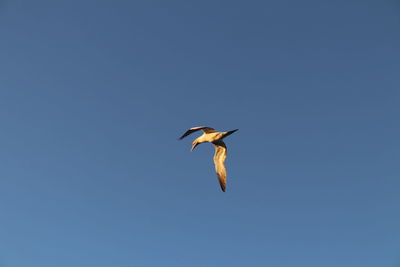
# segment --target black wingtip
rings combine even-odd
[[[226,186],[222,184],[220,184],[221,189],[224,193],[226,190]]]
[[[184,134],[177,139],[180,140],[181,140],[187,136],[186,132],[185,134]]]

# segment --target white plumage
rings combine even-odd
[[[184,133],[179,139],[182,139],[196,131],[202,130],[204,133],[193,141],[191,151],[195,148],[198,144],[206,142],[213,143],[215,148],[214,161],[216,173],[222,190],[224,193],[226,189],[226,169],[224,164],[227,154],[227,148],[225,143],[221,140],[238,130],[238,129],[226,132],[218,132],[214,129],[209,127],[199,126],[201,127],[195,127],[191,128]]]

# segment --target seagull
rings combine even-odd
[[[222,191],[225,192],[226,186],[226,170],[224,164],[226,158],[227,152],[227,148],[223,140],[226,137],[237,131],[238,129],[226,132],[218,132],[213,128],[202,126],[198,126],[200,127],[195,127],[191,128],[184,133],[179,139],[181,140],[187,136],[197,131],[202,130],[204,134],[195,139],[192,144],[191,151],[193,151],[197,145],[203,143],[208,142],[213,144],[215,148],[214,161],[216,173],[221,187]]]

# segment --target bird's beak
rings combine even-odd
[[[192,146],[191,150],[192,152],[199,143],[196,142],[192,144]]]

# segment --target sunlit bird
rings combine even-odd
[[[227,148],[223,140],[226,137],[237,131],[238,129],[226,132],[218,132],[214,129],[209,127],[199,126],[201,127],[195,127],[191,128],[187,131],[179,138],[180,140],[193,133],[194,132],[201,130],[204,132],[201,136],[195,139],[192,144],[191,151],[193,151],[197,145],[203,143],[208,142],[213,144],[215,148],[214,161],[216,173],[221,187],[222,191],[225,192],[226,186],[226,169],[224,165],[225,160],[227,155]]]

